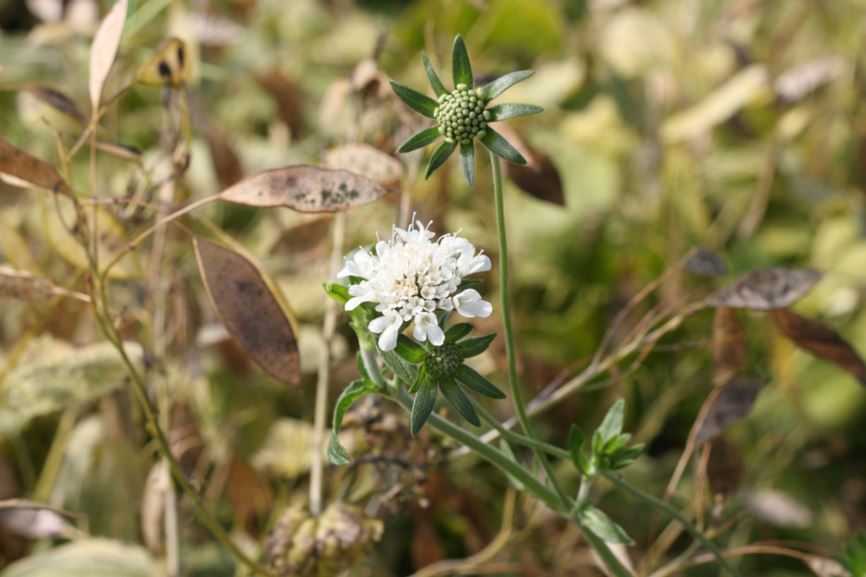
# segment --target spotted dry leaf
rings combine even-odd
[[[34,186],[71,197],[71,189],[61,175],[49,164],[15,147],[0,137],[0,172],[4,173]]]
[[[362,175],[383,185],[389,189],[398,186],[403,176],[403,166],[397,159],[374,147],[366,144],[348,144],[336,147],[326,152],[323,159],[326,166],[333,169],[340,169]]]
[[[769,268],[749,273],[711,295],[708,300],[709,306],[756,310],[774,310],[788,307],[805,296],[822,277],[822,273],[809,269]]]
[[[722,433],[726,428],[745,417],[750,411],[764,383],[761,380],[749,377],[735,377],[724,385],[714,390],[708,398],[696,424],[695,443],[700,444],[710,440]]]

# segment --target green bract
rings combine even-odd
[[[427,146],[443,135],[445,141],[438,146],[431,156],[426,169],[425,177],[429,177],[459,146],[463,172],[469,185],[474,184],[475,162],[475,151],[474,142],[476,138],[491,152],[515,164],[527,164],[522,155],[498,133],[488,126],[488,123],[542,112],[542,108],[525,104],[504,104],[488,107],[489,103],[513,85],[531,75],[531,70],[518,71],[507,74],[480,88],[475,88],[471,66],[462,36],[457,35],[452,46],[452,75],[455,88],[448,92],[425,54],[423,58],[424,66],[431,87],[436,96],[436,100],[392,80],[391,85],[396,95],[410,107],[425,116],[436,120],[437,125],[425,129],[408,138],[397,150],[402,154]]]

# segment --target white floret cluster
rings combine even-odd
[[[373,253],[361,248],[348,257],[344,267],[338,274],[339,278],[355,277],[363,279],[349,287],[350,300],[344,305],[348,312],[365,302],[376,303],[375,310],[380,314],[369,323],[368,330],[379,335],[378,344],[383,351],[393,350],[404,323],[413,323],[412,334],[416,340],[439,346],[444,343],[444,333],[437,320],[436,311],[455,311],[465,318],[486,317],[492,313],[492,306],[473,288],[457,291],[464,279],[472,274],[491,270],[490,259],[462,237],[446,234],[434,241],[435,234],[416,220],[406,229],[394,227],[391,239],[377,241]]]

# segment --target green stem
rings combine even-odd
[[[740,573],[726,560],[721,550],[709,539],[682,513],[668,503],[632,485],[616,473],[606,473],[605,477],[617,487],[639,499],[663,511],[681,523],[686,530],[709,551],[713,554],[720,566],[724,568],[731,576],[741,577]]]
[[[504,427],[499,421],[484,408],[476,403],[475,408],[482,420],[487,423],[501,435],[505,440],[528,447],[532,449],[538,449],[554,457],[566,460],[570,460],[570,455],[568,451],[542,441],[522,435]]]

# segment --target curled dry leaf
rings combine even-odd
[[[185,43],[177,37],[169,37],[160,44],[149,59],[142,67],[138,74],[137,80],[141,83],[162,86],[170,86],[176,88],[184,85],[188,81],[190,72],[189,59]]]
[[[297,165],[261,172],[248,178],[225,190],[218,195],[222,200],[258,207],[271,207],[284,206],[300,212],[317,213],[345,211],[356,206],[371,202],[383,196],[387,191],[382,185],[366,177],[343,170],[334,170],[305,165]]]
[[[15,147],[0,137],[0,172],[4,173],[21,180],[33,186],[71,197],[71,189],[61,175],[49,164]]]
[[[392,189],[398,186],[403,176],[403,168],[401,163],[395,158],[370,145],[364,144],[348,144],[333,148],[324,154],[324,163],[328,168],[344,170],[364,176],[379,183],[387,188]]]
[[[505,163],[506,175],[523,191],[540,200],[560,206],[565,206],[563,184],[558,170],[549,156],[531,146],[517,131],[503,123],[496,125],[496,130],[517,149],[527,161],[527,165],[518,165],[510,163]]]
[[[29,539],[40,539],[54,537],[68,537],[75,530],[69,522],[73,514],[39,503],[21,499],[0,500],[0,526],[13,533]]]
[[[764,383],[757,379],[749,377],[735,377],[722,386],[715,389],[710,395],[701,411],[695,426],[694,440],[696,444],[701,444],[714,438],[725,430],[729,426],[745,417],[750,411]]]
[[[746,334],[734,308],[718,308],[715,312],[713,330],[714,384],[718,386],[727,382],[739,373],[746,363],[748,354]]]
[[[688,258],[685,264],[686,270],[697,276],[714,278],[724,276],[728,271],[727,266],[719,254],[712,250],[706,247],[697,247]]]
[[[713,293],[708,300],[709,306],[756,310],[772,310],[786,308],[805,296],[822,277],[822,273],[809,269],[769,268],[746,274],[732,284]]]
[[[116,57],[120,43],[127,11],[128,0],[118,0],[113,6],[100,25],[94,37],[90,52],[89,81],[89,91],[92,108],[95,112],[99,107],[103,90],[110,71]]]
[[[866,385],[866,364],[850,344],[846,341],[833,329],[817,321],[806,318],[783,308],[782,310],[773,311],[772,315],[776,325],[783,334],[794,342],[799,347],[822,359],[832,362],[859,380],[862,384]]]
[[[246,352],[262,369],[275,378],[285,383],[300,384],[300,362],[296,332],[287,311],[275,295],[274,290],[265,279],[259,269],[245,257],[234,251],[197,237],[194,244],[201,274],[214,305],[226,328]]]
[[[50,87],[42,86],[30,86],[23,89],[41,101],[76,121],[83,124],[87,119],[72,99],[62,92]]]

